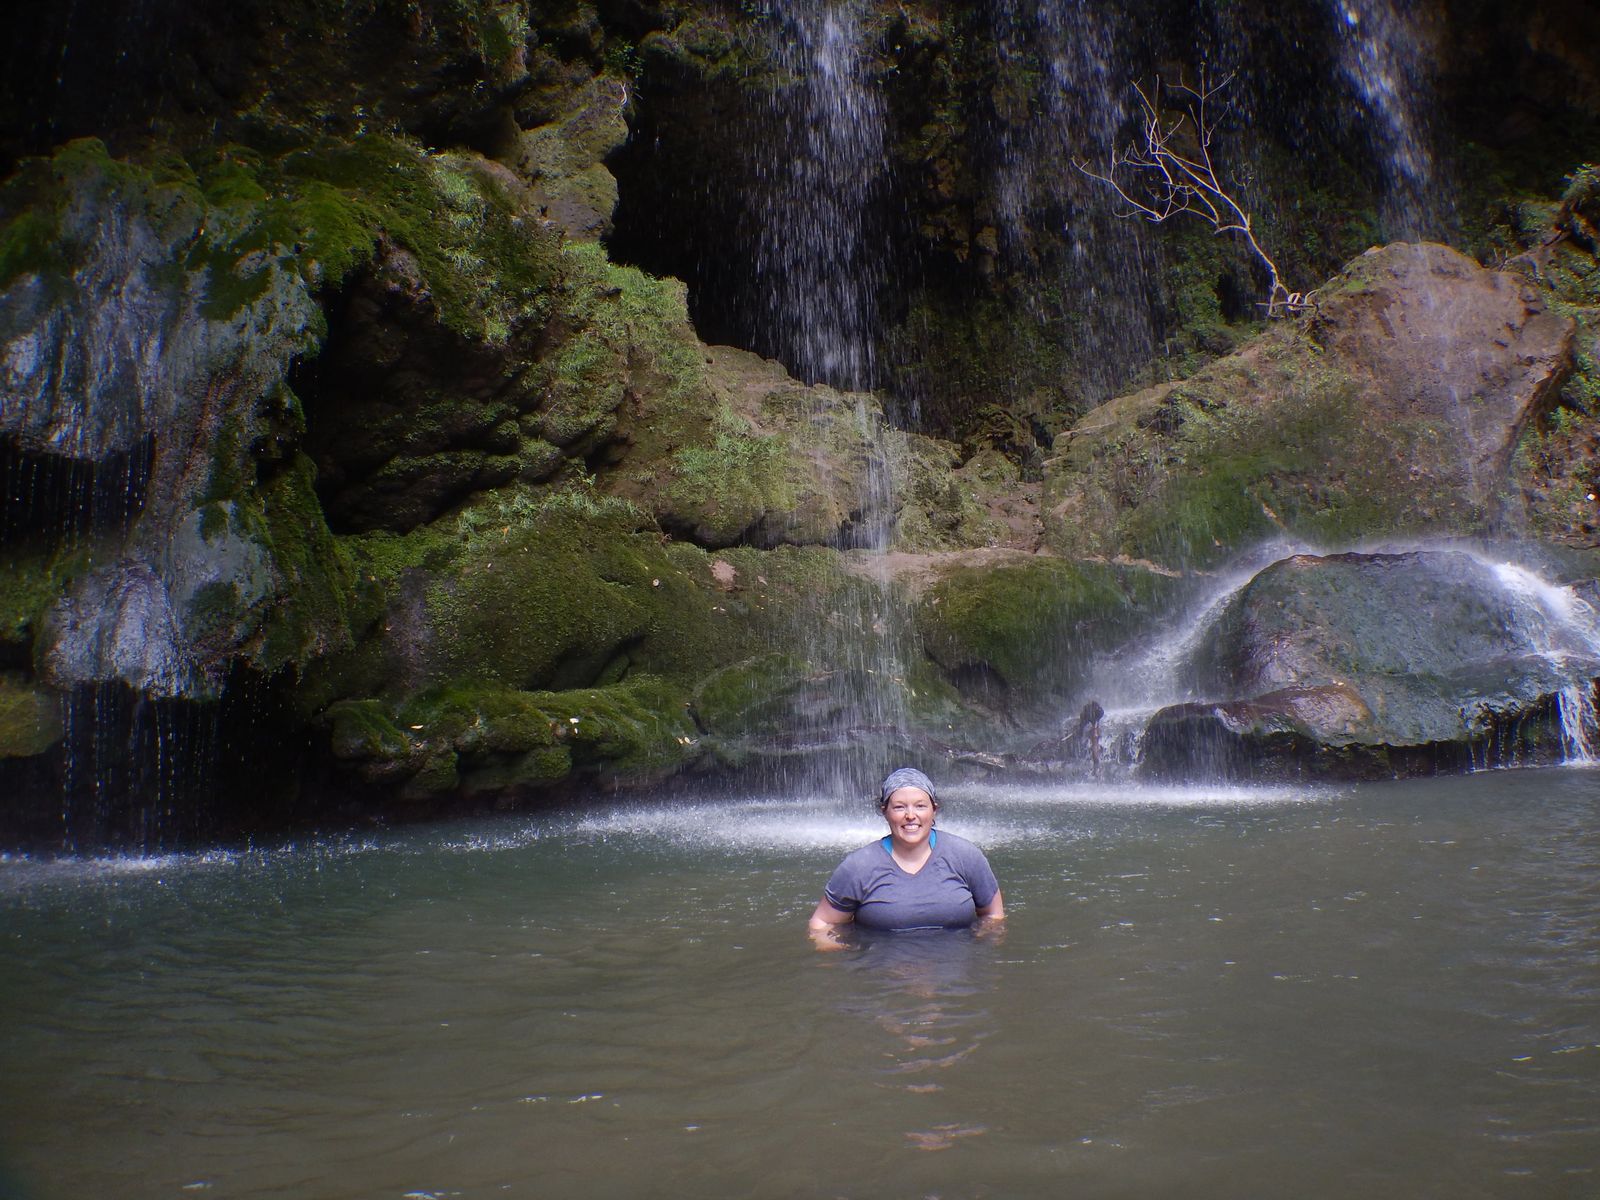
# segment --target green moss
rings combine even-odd
[[[804,473],[815,470],[814,462],[802,457],[781,437],[760,435],[724,409],[715,414],[712,437],[706,442],[678,447],[664,465],[669,478],[659,494],[667,508],[677,511],[699,511],[701,536],[711,544],[731,544],[765,514],[790,514],[805,484]]]
[[[478,340],[501,342],[519,325],[544,318],[555,277],[556,238],[523,214],[497,180],[470,156],[428,153],[405,139],[368,133],[346,141],[316,142],[273,155],[232,144],[196,155],[191,162],[202,199],[214,207],[202,235],[187,251],[186,267],[206,270],[206,315],[223,320],[257,298],[270,283],[269,263],[289,264],[311,285],[337,284],[372,258],[379,236],[387,236],[410,253],[446,327]]]
[[[7,674],[0,673],[0,759],[33,757],[44,753],[61,740],[64,734],[60,699],[53,694],[30,686]]]
[[[30,649],[41,620],[55,602],[65,594],[74,578],[86,569],[91,557],[90,549],[81,546],[46,550],[14,549],[0,559],[0,645],[9,645],[25,652]]]
[[[685,286],[677,280],[652,277],[636,269],[611,263],[599,243],[575,242],[563,246],[561,261],[564,317],[615,352],[625,353],[648,371],[652,404],[660,409],[695,403],[703,396],[705,374],[701,348],[691,332]]]
[[[397,717],[423,748],[424,762],[450,764],[449,775],[414,780],[412,787],[430,791],[459,786],[469,792],[538,790],[577,774],[603,773],[612,778],[646,779],[680,768],[700,754],[698,733],[689,716],[687,696],[656,677],[640,676],[614,686],[555,692],[524,691],[472,684],[454,684],[418,695],[404,705]]]
[[[1266,455],[1245,455],[1220,461],[1207,459],[1202,473],[1185,475],[1129,514],[1120,530],[1124,544],[1143,555],[1160,561],[1206,566],[1250,543],[1268,537],[1275,531],[1263,507],[1262,486],[1273,464]]]
[[[347,646],[351,641],[358,583],[354,565],[329,531],[314,491],[315,468],[308,458],[298,454],[284,467],[260,485],[262,523],[259,536],[279,576],[278,595],[252,655],[259,666],[270,672],[287,665],[301,666],[309,659]]]
[[[404,760],[410,756],[413,748],[410,739],[400,730],[384,707],[377,700],[342,700],[327,709],[324,720],[330,732],[331,750],[337,760],[373,759]]]
[[[463,549],[462,541],[442,523],[418,526],[404,535],[383,531],[336,538],[362,579],[384,591],[392,591],[403,571],[418,568],[434,571],[448,570]]]
[[[203,199],[193,187],[163,171],[154,171],[112,158],[103,142],[90,138],[65,143],[48,158],[25,159],[0,189],[0,287],[5,287],[22,274],[39,274],[58,283],[78,266],[85,247],[73,240],[63,223],[69,209],[84,193],[117,195],[131,212],[150,215],[164,229],[185,230],[203,207]]]
[[[806,676],[808,669],[806,662],[791,654],[775,653],[759,656],[733,664],[703,678],[695,689],[693,703],[695,713],[704,729],[719,737],[732,738],[786,732],[793,722],[791,703],[794,684]]]
[[[246,605],[236,582],[219,580],[206,583],[197,590],[190,602],[185,614],[185,634],[195,643],[205,645],[214,638],[231,630],[244,618]]]
[[[956,571],[928,590],[916,610],[916,622],[930,657],[950,672],[983,667],[997,674],[1009,688],[1026,695],[1070,691],[1074,675],[1095,652],[1117,644],[1154,615],[1157,603],[1173,586],[1163,577],[1135,569],[1039,558],[1023,564]]]
[[[64,274],[70,267],[71,255],[60,243],[59,213],[29,207],[0,228],[0,286],[6,286],[23,274]]]
[[[1185,382],[1122,399],[1088,416],[1052,470],[1053,511],[1076,514],[1076,521],[1050,527],[1051,544],[1066,554],[1124,555],[1181,568],[1209,569],[1262,538],[1283,535],[1335,548],[1365,537],[1485,529],[1490,518],[1466,475],[1441,467],[1455,435],[1435,420],[1391,416],[1382,423],[1352,419],[1364,406],[1361,380],[1346,374],[1292,328],[1275,327],[1240,354],[1219,361]]]
[[[522,688],[590,682],[623,645],[647,634],[652,621],[647,597],[653,572],[649,542],[636,536],[638,515],[624,506],[591,515],[567,506],[532,504],[522,513],[495,508],[482,526],[467,526],[457,573],[431,581],[427,595],[428,620],[440,631],[432,661],[437,678],[476,678]]]

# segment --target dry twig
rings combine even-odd
[[[1251,216],[1219,180],[1210,150],[1215,129],[1206,116],[1206,103],[1229,83],[1231,75],[1208,87],[1203,76],[1198,87],[1181,84],[1164,89],[1159,76],[1150,94],[1136,82],[1131,85],[1141,101],[1141,137],[1120,150],[1113,146],[1104,171],[1093,170],[1084,160],[1073,163],[1080,172],[1110,187],[1129,209],[1117,215],[1160,223],[1187,212],[1212,225],[1217,233],[1237,235],[1269,272],[1270,280],[1269,300],[1263,305],[1271,317],[1298,313],[1315,307],[1314,293],[1291,292],[1283,283],[1276,265],[1256,237]],[[1184,97],[1183,110],[1175,114],[1164,113],[1157,103],[1164,94]]]

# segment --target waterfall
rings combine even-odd
[[[772,52],[781,78],[771,103],[778,136],[756,148],[759,175],[767,181],[755,251],[753,289],[762,322],[754,342],[769,348],[798,379],[855,392],[854,418],[868,452],[850,528],[842,534],[868,584],[843,611],[818,612],[810,625],[810,659],[826,671],[833,728],[844,732],[841,749],[891,740],[906,727],[902,659],[895,645],[908,621],[895,604],[884,558],[892,532],[894,493],[881,416],[862,393],[878,382],[876,346],[882,329],[878,307],[888,250],[875,215],[888,184],[884,97],[869,72],[866,8],[854,0],[798,0],[778,11]],[[840,774],[829,781],[837,788],[853,783]]]
[[[1097,185],[1070,166],[1076,160],[1094,160],[1116,141],[1127,112],[1131,67],[1121,57],[1125,36],[1120,9],[1091,0],[1001,0],[995,5],[993,52],[1002,74],[1025,77],[1014,65],[1031,57],[1037,64],[1035,93],[1010,98],[1010,111],[997,112],[994,132],[996,201],[1004,248],[1023,259],[1049,250],[1031,243],[1041,235],[1064,242],[1066,252],[1053,279],[1043,279],[1029,292],[1036,319],[1059,321],[1074,314],[1071,354],[1094,400],[1109,398],[1158,353],[1157,338],[1147,297],[1151,267],[1138,224],[1119,217]],[[1066,312],[1046,310],[1052,292]]]
[[[1371,119],[1374,147],[1382,157],[1387,192],[1384,215],[1395,236],[1408,240],[1439,237],[1450,222],[1451,206],[1440,180],[1429,122],[1433,91],[1430,66],[1438,54],[1433,38],[1417,17],[1392,0],[1332,0],[1333,15],[1341,42],[1341,66]]]
[[[1516,603],[1533,651],[1560,669],[1572,658],[1600,659],[1600,614],[1570,588],[1551,584],[1521,566],[1504,562],[1492,564],[1501,584]],[[1556,714],[1559,721],[1563,763],[1588,766],[1600,761],[1600,718],[1595,707],[1595,680],[1584,678],[1572,680],[1556,694]]]
[[[884,99],[867,77],[860,10],[852,0],[796,0],[781,20],[773,49],[786,84],[772,98],[781,137],[755,153],[765,155],[758,168],[769,182],[755,255],[755,290],[763,315],[762,339],[797,377],[849,389],[870,388],[875,381],[876,306],[884,268],[884,249],[871,236],[872,207],[887,179]]]
[[[1600,723],[1596,710],[1594,684],[1590,683],[1570,685],[1562,690],[1557,698],[1564,762],[1570,765],[1594,765],[1600,762],[1600,750],[1597,746],[1597,727]]]
[[[1195,669],[1216,627],[1236,597],[1265,569],[1295,554],[1326,554],[1325,550],[1276,540],[1260,546],[1209,581],[1155,638],[1103,660],[1074,704],[1091,700],[1104,706],[1099,726],[1102,756],[1128,765],[1138,761],[1144,729],[1156,711],[1174,704],[1247,698],[1208,694]],[[1547,679],[1559,682],[1554,693],[1554,715],[1559,722],[1562,762],[1577,765],[1600,763],[1600,724],[1593,671],[1600,658],[1600,614],[1571,588],[1549,582],[1525,566],[1497,559],[1484,551],[1466,552],[1487,574],[1488,586],[1498,590],[1503,601],[1504,629],[1520,644],[1517,653],[1544,661]],[[1381,553],[1462,551],[1460,546],[1386,546]]]

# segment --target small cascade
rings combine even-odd
[[[1525,568],[1511,563],[1494,563],[1494,569],[1503,587],[1516,603],[1533,651],[1562,671],[1573,658],[1592,663],[1600,659],[1600,614],[1570,588],[1551,584]],[[1556,714],[1559,722],[1563,762],[1570,765],[1590,765],[1600,762],[1600,715],[1596,712],[1594,678],[1574,678],[1556,694]]]
[[[1250,698],[1216,694],[1203,678],[1205,651],[1233,600],[1264,570],[1295,554],[1324,555],[1325,550],[1281,541],[1265,544],[1208,582],[1154,640],[1134,646],[1102,662],[1069,712],[1090,713],[1099,705],[1097,758],[1083,742],[1084,728],[1068,746],[1070,758],[1132,765],[1140,760],[1144,732],[1155,712],[1174,705]],[[1597,710],[1595,673],[1600,667],[1600,614],[1571,588],[1548,582],[1529,568],[1471,551],[1477,585],[1498,593],[1493,602],[1511,655],[1539,664],[1530,677],[1546,681],[1554,701],[1546,712],[1558,721],[1562,762],[1573,765],[1600,763],[1600,714]],[[1385,552],[1461,555],[1461,547],[1414,546]],[[1519,734],[1495,760],[1504,763],[1518,762],[1523,751]]]
[[[1491,566],[1505,591],[1515,601],[1535,652],[1554,658],[1576,655],[1600,656],[1600,614],[1570,588],[1549,583],[1527,568],[1512,563],[1484,560]]]
[[[1558,715],[1560,723],[1564,764],[1586,766],[1600,764],[1600,715],[1597,715],[1594,683],[1570,684],[1560,692],[1557,698]]]
[[[1437,57],[1432,37],[1414,14],[1392,0],[1331,0],[1334,20],[1341,42],[1341,66],[1371,120],[1374,149],[1382,156],[1387,194],[1384,216],[1393,236],[1406,240],[1438,239],[1452,222],[1447,188],[1441,186],[1429,116],[1433,108],[1431,66]]]
[[[1101,760],[1131,764],[1137,760],[1140,740],[1151,715],[1163,707],[1204,699],[1192,664],[1233,598],[1264,568],[1291,555],[1322,552],[1305,544],[1275,541],[1261,545],[1208,581],[1206,585],[1155,639],[1134,645],[1101,664],[1085,694],[1105,707],[1100,723]]]

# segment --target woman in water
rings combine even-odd
[[[809,923],[810,934],[820,948],[839,946],[839,928],[853,922],[867,928],[892,930],[968,927],[981,920],[984,924],[1004,920],[1003,899],[994,874],[982,851],[968,840],[933,828],[939,804],[930,778],[914,768],[900,768],[886,777],[880,790],[880,809],[888,824],[889,836],[849,854],[831,876]]]

